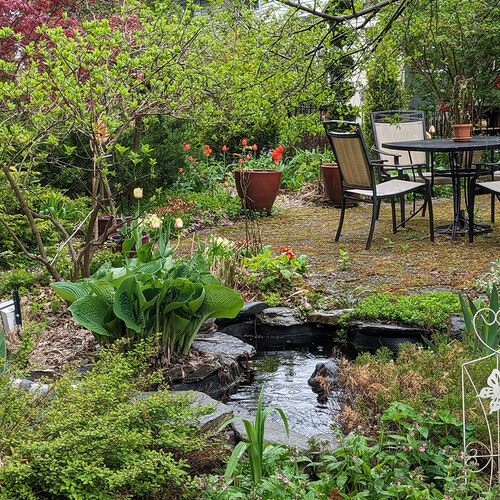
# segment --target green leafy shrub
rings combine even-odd
[[[0,377],[0,413],[2,417],[2,427],[0,480],[1,498],[13,500],[39,500],[47,498],[99,500],[169,498],[194,498],[194,484],[189,475],[187,458],[190,452],[206,450],[206,441],[194,423],[198,417],[209,410],[190,405],[189,396],[176,396],[165,390],[141,396],[142,391],[159,380],[158,374],[147,374],[148,360],[156,351],[150,342],[124,355],[115,348],[103,350],[97,363],[76,385],[72,374],[66,375],[52,386],[48,395],[34,398],[32,393],[13,388],[7,375]]]
[[[342,317],[342,323],[346,324],[349,319],[356,319],[382,321],[391,321],[420,327],[434,331],[445,331],[450,314],[460,312],[460,304],[456,295],[450,292],[432,292],[425,294],[415,294],[402,296],[386,293],[372,295],[361,299],[354,307],[353,311]]]
[[[301,281],[301,275],[306,272],[307,266],[307,255],[301,255],[297,258],[290,247],[281,247],[279,256],[273,255],[270,246],[265,246],[260,253],[255,256],[243,259],[243,266],[249,273],[245,278],[244,282],[251,286],[256,287],[263,292],[275,292],[279,291],[282,295],[288,292]]]
[[[49,280],[47,274],[42,270],[37,271],[32,269],[28,270],[20,268],[10,270],[0,273],[0,295],[5,295],[13,290],[20,289],[31,289],[36,283],[47,285]]]
[[[238,292],[220,285],[220,281],[207,271],[203,263],[195,259],[189,264],[173,260],[172,256],[173,250],[169,245],[169,233],[162,234],[153,253],[153,242],[140,246],[140,236],[136,235],[122,243],[125,255],[136,245],[137,257],[130,258],[126,257],[124,267],[113,267],[110,263],[106,264],[91,277],[73,282],[58,282],[52,284],[53,289],[65,300],[73,302],[69,309],[76,321],[92,332],[100,344],[111,343],[121,338],[143,339],[161,332],[163,345],[171,351],[187,354],[196,335],[205,319],[219,317],[235,317],[243,305],[243,300]]]
[[[471,466],[465,466],[460,449],[456,446],[462,430],[461,423],[448,413],[434,414],[421,414],[409,406],[395,401],[381,417],[380,425],[375,437],[368,437],[358,430],[340,438],[340,449],[329,455],[327,447],[316,461],[321,460],[326,467],[326,471],[320,474],[320,480],[314,485],[318,494],[317,498],[325,498],[335,492],[341,498],[447,499],[496,498],[498,491],[485,492],[486,480],[473,472]]]
[[[281,187],[293,190],[299,190],[306,184],[317,182],[320,177],[320,169],[322,161],[322,155],[316,150],[309,151],[305,150],[295,150],[295,154],[284,162],[282,172]]]

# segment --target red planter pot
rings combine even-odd
[[[454,141],[463,142],[467,142],[471,140],[471,134],[472,124],[461,124],[459,125],[453,125],[453,139]]]
[[[342,202],[342,186],[339,168],[337,164],[333,162],[333,164],[322,165],[321,170],[322,178],[326,193],[329,200],[334,206],[340,207]],[[346,202],[346,206],[356,206],[357,202],[348,199]]]
[[[107,214],[99,215],[97,223],[98,225],[98,236],[102,235],[111,225],[111,215]],[[117,214],[116,219],[116,227],[118,228],[122,227],[124,223],[122,219],[123,217],[128,227],[130,221],[133,219],[133,215],[127,215]]]
[[[239,196],[245,208],[261,212],[266,212],[270,214],[272,206],[278,193],[280,186],[282,171],[252,170],[235,170],[235,176],[236,188]]]

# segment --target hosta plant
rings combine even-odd
[[[161,240],[155,252],[150,243],[139,248],[136,257],[126,259],[123,267],[114,267],[108,262],[90,277],[73,282],[56,282],[51,286],[62,298],[72,303],[69,309],[76,321],[91,331],[100,344],[109,344],[123,337],[137,340],[161,333],[162,343],[169,351],[187,354],[198,331],[205,320],[218,317],[234,318],[244,304],[239,292],[220,285],[220,281],[207,271],[203,262],[193,259],[189,264],[173,259],[167,243]]]

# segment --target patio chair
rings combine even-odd
[[[379,160],[383,162],[380,175],[386,179],[393,177],[393,172],[399,178],[423,183],[425,179],[430,180],[432,193],[432,185],[444,185],[452,183],[450,176],[441,176],[435,175],[431,158],[424,152],[415,152],[392,150],[385,150],[381,145],[387,142],[391,142],[415,140],[422,140],[426,138],[426,125],[423,111],[417,110],[389,110],[372,112],[371,119],[375,145],[374,149]],[[422,176],[417,175],[418,164],[422,167]],[[404,205],[402,201],[401,206],[402,212],[401,216],[404,220]],[[421,214],[425,215],[425,208]]]
[[[485,167],[491,170],[491,181],[477,181],[475,187],[476,187],[474,196],[483,195],[490,195],[491,199],[490,206],[490,219],[493,224],[495,221],[495,198],[500,199],[500,169],[500,160],[499,162],[485,163],[474,163],[475,167]]]
[[[415,152],[392,150],[386,150],[382,147],[383,143],[400,141],[421,140],[426,139],[426,129],[424,113],[418,110],[390,110],[386,111],[371,112],[371,118],[375,145],[374,149],[379,160],[383,162],[382,175],[386,179],[392,177],[392,173],[396,171],[397,177],[422,183],[426,179],[430,180],[432,185],[452,184],[450,177],[440,177],[433,174],[433,167],[429,160],[428,155],[424,152]],[[417,173],[418,164],[422,167],[422,178]]]
[[[496,185],[500,185],[500,161],[494,162],[495,153],[499,151],[492,151],[492,162],[488,163],[477,162],[473,162],[473,164],[476,168],[480,168],[483,172],[488,170],[491,177],[491,181],[481,182],[477,182],[475,195],[480,195],[489,194],[491,199],[490,204],[490,219],[493,224],[495,221],[495,198],[500,199],[500,192],[494,192],[490,189],[495,187]]]
[[[387,199],[391,201],[393,232],[396,233],[398,228],[418,213],[426,205],[428,206],[430,230],[430,239],[434,242],[434,228],[430,186],[430,181],[422,177],[422,182],[418,182],[395,178],[376,184],[375,170],[378,167],[376,163],[370,160],[362,135],[360,127],[357,123],[334,120],[323,122],[324,127],[335,156],[341,176],[342,194],[341,214],[335,240],[339,240],[343,224],[346,207],[346,200],[353,199],[372,204],[372,216],[368,239],[366,245],[366,251],[370,248],[381,201]],[[425,201],[420,209],[412,213],[408,218],[397,225],[396,217],[395,200],[409,193],[422,193]],[[417,175],[422,176],[421,167],[417,166]],[[360,196],[359,200],[356,196]]]

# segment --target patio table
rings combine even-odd
[[[473,152],[481,150],[493,150],[500,147],[500,137],[496,136],[472,137],[471,141],[463,142],[455,141],[451,139],[438,139],[394,142],[381,144],[383,148],[396,150],[419,151],[432,154],[436,152],[449,154],[450,169],[436,172],[440,177],[449,176],[452,181],[454,212],[454,219],[450,224],[436,227],[436,232],[451,234],[452,241],[456,239],[456,236],[468,234],[470,242],[473,242],[474,233],[481,233],[491,231],[491,226],[482,224],[474,224],[474,194],[477,177],[491,172],[480,169],[480,165],[473,169]],[[465,205],[468,213],[468,221],[465,217],[465,213],[461,207],[461,179],[464,180]],[[463,156],[460,164],[458,156],[461,152]]]

